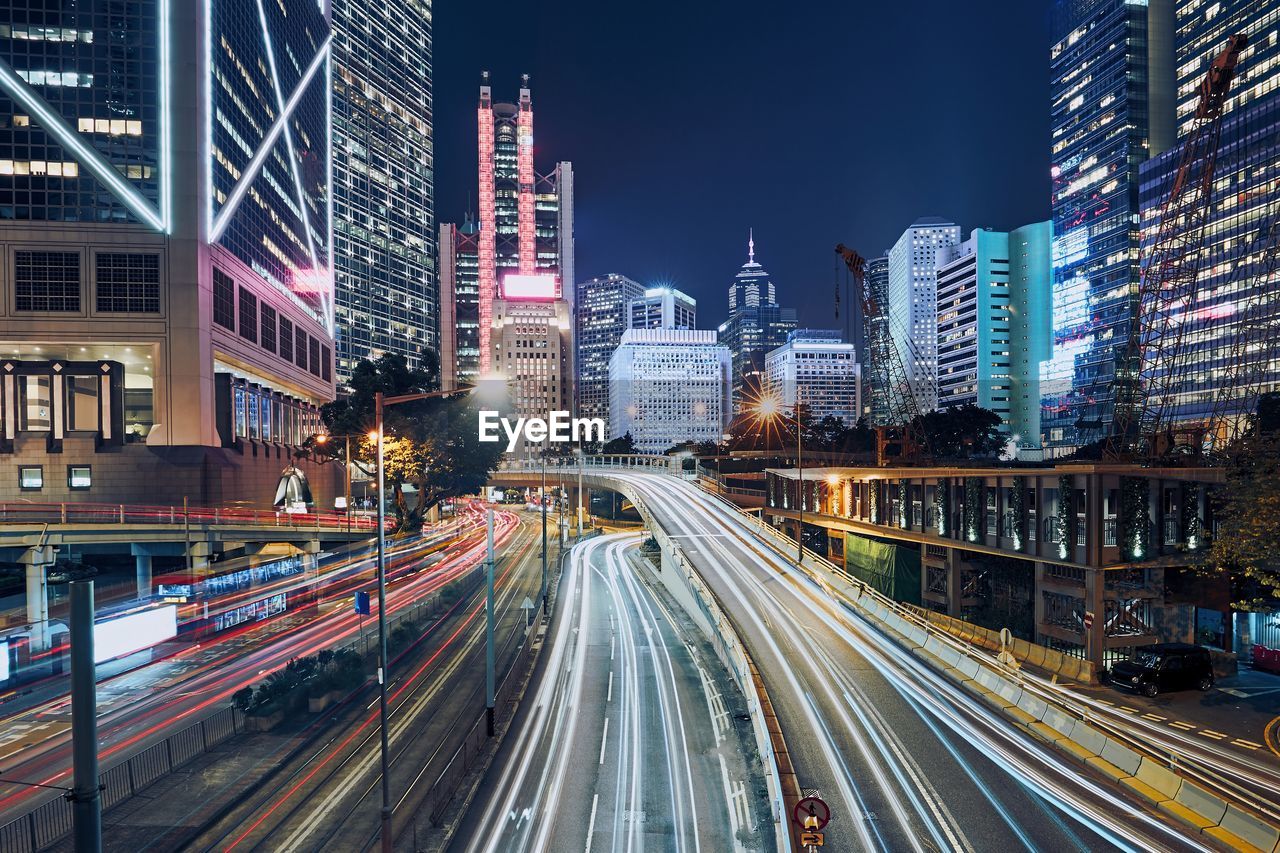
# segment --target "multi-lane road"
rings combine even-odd
[[[750,729],[740,718],[741,702],[722,667],[689,623],[645,582],[650,568],[632,556],[640,537],[623,533],[588,540],[573,549],[561,580],[555,626],[531,688],[469,813],[465,817],[452,849],[459,851],[722,851],[774,849],[762,768],[749,758]]]
[[[620,471],[606,475],[632,493],[655,522],[680,542],[690,562],[715,593],[758,666],[783,729],[801,789],[817,790],[834,811],[825,839],[829,849],[976,850],[1203,849],[1201,845],[1113,787],[1088,776],[1050,748],[1011,728],[986,706],[920,662],[855,613],[834,601],[790,562],[757,538],[749,521],[712,496],[670,476]]]

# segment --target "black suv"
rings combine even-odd
[[[1201,691],[1208,691],[1214,684],[1212,663],[1209,651],[1203,647],[1184,643],[1163,643],[1139,647],[1132,660],[1120,662],[1113,666],[1109,675],[1110,682],[1116,687],[1137,691],[1148,697],[1154,697],[1164,691],[1195,688]]]

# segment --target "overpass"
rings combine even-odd
[[[1244,802],[1257,803],[1252,792],[1231,789],[1232,780],[1250,779],[1271,797],[1280,792],[1276,779],[1244,766],[1223,767],[1221,756],[1196,753],[1194,746],[1137,729],[1142,723],[1121,719],[1086,723],[1061,685],[1001,670],[994,659],[931,629],[928,623],[844,574],[813,551],[797,566],[791,553],[794,543],[683,477],[671,475],[670,461],[610,465],[589,460],[547,469],[572,469],[586,487],[617,490],[636,506],[663,549],[663,583],[691,591],[680,597],[697,623],[711,626],[721,646],[744,649],[765,693],[780,741],[761,744],[761,759],[774,765],[774,818],[785,835],[790,799],[802,789],[819,789],[840,819],[827,827],[827,844],[834,849],[893,848],[998,849],[1005,845],[1032,848],[1204,849],[1195,832],[1126,787],[1104,783],[1109,762],[1082,763],[1052,737],[1033,737],[1007,701],[993,705],[977,684],[1016,682],[1011,695],[1028,694],[1027,704],[1039,715],[1069,729],[1073,721],[1102,748],[1108,742],[1133,774],[1143,759],[1192,767]],[[971,660],[973,669],[965,682],[944,675],[947,666],[919,661],[926,639],[953,660]],[[532,466],[516,464],[495,475],[507,483],[525,482]],[[894,640],[891,624],[906,625],[920,640]]]

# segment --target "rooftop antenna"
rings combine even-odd
[[[754,263],[754,249],[753,228],[749,228],[749,241],[748,245],[749,251],[749,263]]]

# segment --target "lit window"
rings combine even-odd
[[[43,473],[42,466],[21,466],[19,469],[19,485],[21,490],[41,490],[43,487]]]
[[[68,467],[68,485],[71,490],[86,490],[90,488],[91,484],[91,467],[86,465],[73,465]]]

